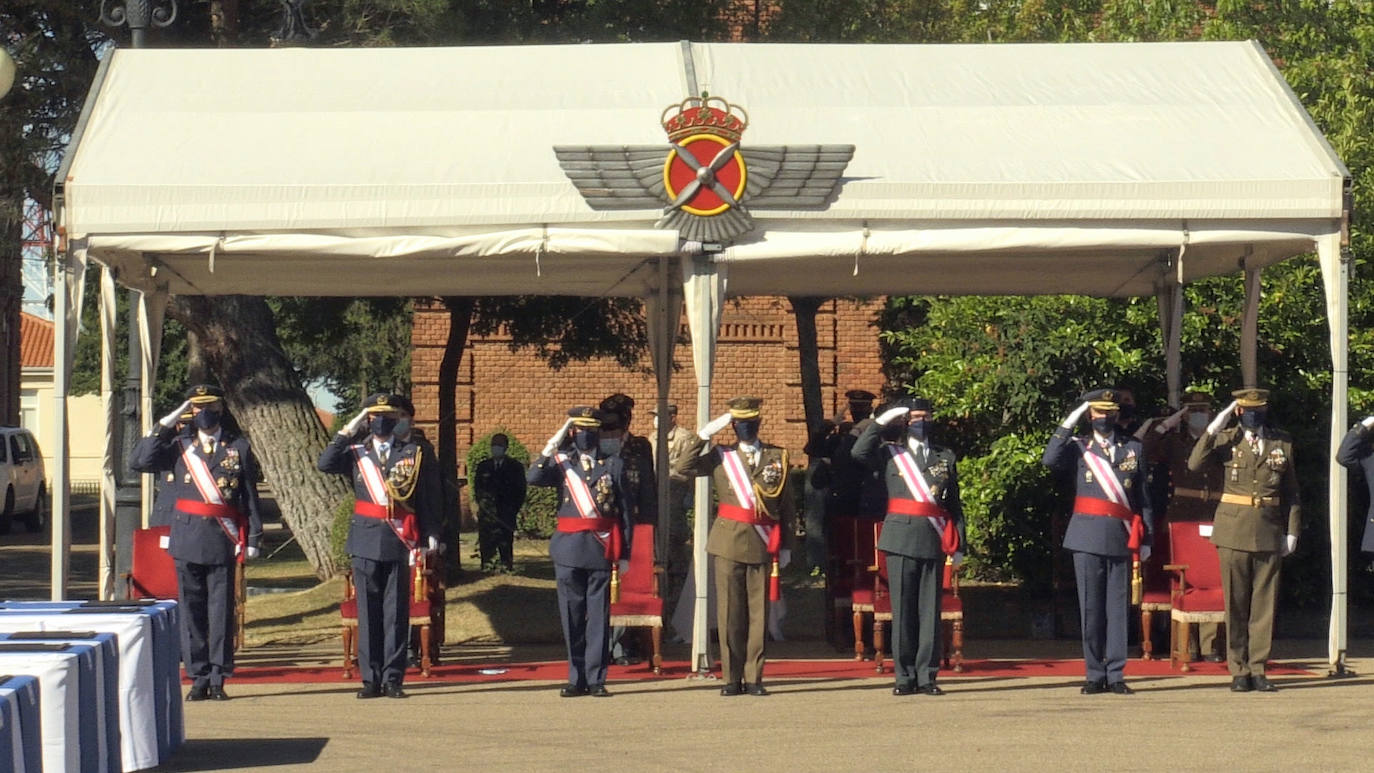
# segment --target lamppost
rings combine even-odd
[[[174,22],[177,14],[177,0],[126,0],[112,3],[107,0],[102,0],[100,19],[102,23],[113,27],[128,26],[131,34],[131,48],[145,48],[146,32],[149,27],[165,28]]]

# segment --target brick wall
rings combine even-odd
[[[463,456],[473,441],[500,425],[536,453],[562,422],[568,406],[597,403],[612,392],[624,392],[637,400],[633,429],[639,435],[651,434],[649,413],[657,394],[651,373],[627,370],[610,359],[570,364],[560,371],[553,371],[531,352],[509,350],[507,338],[499,336],[471,338],[461,360],[456,394],[458,446]],[[729,397],[745,393],[764,397],[762,437],[788,449],[795,464],[804,464],[805,426],[801,395],[795,323],[785,297],[753,297],[727,301],[723,314],[713,382],[713,415],[720,413]],[[845,407],[844,390],[858,388],[879,392],[884,384],[874,321],[883,301],[832,300],[823,305],[817,316],[820,367],[824,405],[829,416]],[[417,303],[412,338],[412,391],[417,423],[434,438],[438,405],[437,374],[448,330],[447,313],[441,305]],[[689,344],[677,345],[670,400],[679,406],[680,424],[694,426],[696,387]],[[685,340],[685,317],[680,326]]]

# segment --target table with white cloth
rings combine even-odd
[[[42,760],[44,773],[82,773],[99,770],[98,728],[94,722],[82,722],[82,706],[95,706],[96,699],[95,685],[96,647],[92,645],[55,644],[43,642],[0,642],[0,673],[33,675],[39,681]]]
[[[0,675],[0,770],[7,770],[16,773],[42,773],[42,760],[40,708],[40,687],[37,678],[29,675]]]
[[[180,695],[178,609],[175,601],[112,603],[97,602],[0,602],[0,632],[75,630],[114,633],[119,641],[119,720],[123,771],[145,770],[167,761],[184,740],[184,721]]]
[[[97,764],[99,770],[122,771],[121,731],[119,724],[119,698],[118,687],[119,661],[118,642],[115,634],[86,631],[31,631],[12,633],[0,633],[0,642],[68,644],[95,647],[95,668],[94,681],[95,703],[93,707],[82,706],[83,727],[88,721],[94,725],[98,747]]]

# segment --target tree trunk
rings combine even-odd
[[[352,489],[342,477],[318,472],[314,461],[330,439],[277,337],[274,318],[264,299],[254,296],[183,296],[172,299],[167,313],[192,331],[210,371],[225,389],[228,407],[254,445],[254,453],[273,490],[283,518],[321,580],[340,571],[334,560],[331,537],[335,511]]]
[[[809,436],[816,432],[825,418],[821,389],[816,321],[816,315],[821,305],[829,299],[818,297],[788,297],[794,315],[798,338],[798,350],[801,386],[805,418]]]
[[[20,409],[21,358],[20,353],[20,314],[23,296],[22,259],[23,190],[0,179],[0,425],[18,425]]]
[[[441,300],[449,311],[449,328],[444,353],[438,371],[438,403],[437,448],[445,492],[443,510],[443,539],[448,546],[450,581],[457,581],[457,574],[461,568],[458,536],[461,525],[457,472],[459,461],[456,431],[457,425],[456,390],[459,367],[471,324],[475,303],[472,297],[446,297]]]

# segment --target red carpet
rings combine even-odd
[[[427,680],[414,669],[407,673],[407,680],[416,683],[495,683],[515,681],[561,681],[567,678],[566,661],[439,665]],[[1083,678],[1082,660],[968,660],[962,674],[941,670],[944,678],[1037,677]],[[820,660],[769,660],[766,667],[767,679],[807,678],[831,679],[891,677],[891,661],[883,674],[877,674],[873,662],[842,659]],[[237,667],[232,681],[239,684],[356,682],[358,677],[344,681],[339,665],[326,666]],[[610,668],[609,681],[622,681],[684,678],[689,672],[685,661],[665,662],[662,675],[655,676],[645,665]],[[1169,660],[1130,660],[1124,670],[1127,677],[1185,676],[1182,672],[1170,668]],[[1271,663],[1267,673],[1278,676],[1317,675],[1303,663]],[[1227,672],[1225,663],[1193,663],[1187,675],[1225,677]]]

